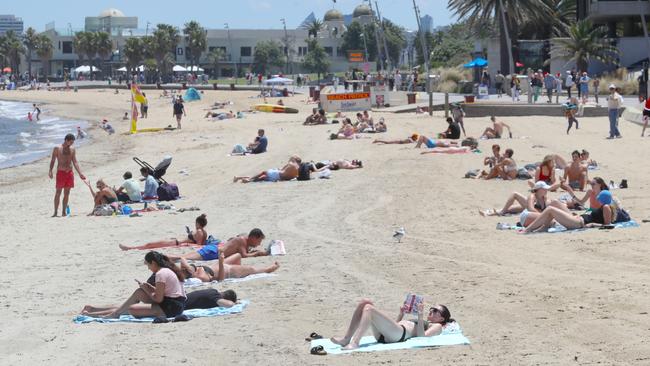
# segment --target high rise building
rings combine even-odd
[[[4,35],[7,31],[11,30],[19,34],[23,34],[24,27],[22,18],[18,18],[13,15],[0,15],[0,35]]]
[[[425,32],[433,32],[433,18],[429,15],[425,15],[420,18],[421,24],[422,27]]]

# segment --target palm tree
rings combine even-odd
[[[28,73],[31,80],[32,74],[32,54],[35,49],[38,35],[35,29],[31,27],[28,27],[23,36],[23,44],[26,50],[26,57],[28,65]]]
[[[570,27],[568,31],[568,38],[558,39],[551,49],[551,55],[552,59],[564,59],[575,62],[577,67],[578,71],[587,71],[590,60],[595,60],[607,64],[607,63],[618,64],[617,60],[619,53],[618,49],[612,44],[611,40],[605,38],[605,33],[601,27],[593,27],[589,21],[582,20],[578,22]]]
[[[54,46],[52,45],[52,41],[47,34],[42,33],[37,36],[35,46],[36,54],[40,59],[43,66],[43,71],[46,77],[49,75],[49,62],[53,55]]]
[[[159,73],[166,73],[169,69],[169,65],[175,61],[176,47],[180,40],[180,36],[177,28],[167,24],[158,24],[152,35],[152,36],[144,38],[146,52],[157,61],[157,68]]]
[[[543,26],[551,13],[547,0],[448,0],[448,7],[457,16],[461,19],[467,19],[470,27],[474,27],[478,24],[493,21],[498,23],[499,27],[501,50],[501,70],[505,72],[514,72],[514,70],[510,70],[512,45],[510,35],[517,35],[516,29],[518,24],[522,24],[525,19],[530,19]]]
[[[186,36],[187,52],[186,56],[190,61],[191,66],[199,65],[199,60],[202,54],[205,50],[207,46],[207,36],[206,31],[197,21],[191,21],[186,23],[182,33]]]
[[[221,48],[214,48],[208,55],[208,59],[212,66],[214,71],[213,72],[214,77],[218,79],[220,76],[219,68],[220,62],[224,60],[225,54],[224,50]]]
[[[313,35],[314,39],[318,37],[318,33],[323,29],[323,22],[317,19],[315,19],[309,24],[308,29],[308,37],[310,37]]]
[[[139,66],[144,58],[144,47],[143,43],[140,38],[135,38],[134,37],[126,39],[122,52],[126,58],[127,68],[130,71],[132,71]]]
[[[0,53],[2,53],[7,61],[13,72],[17,74],[19,73],[20,55],[24,53],[24,48],[22,43],[14,31],[11,30],[6,32],[3,38],[2,45],[2,50]]]
[[[95,38],[96,33],[92,32],[86,32],[84,31],[76,33],[73,41],[74,43],[74,47],[81,63],[85,57],[89,61],[90,67],[90,73],[92,76],[93,70],[93,63],[92,61],[97,53],[97,47],[96,43]]]
[[[113,50],[113,44],[110,39],[110,35],[106,32],[101,31],[95,33],[94,38],[94,42],[96,54],[99,56],[102,67],[104,66],[104,61],[112,54]]]

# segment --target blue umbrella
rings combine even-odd
[[[480,67],[478,68],[484,67],[488,65],[488,61],[480,57],[477,57],[477,58],[473,60],[469,63],[464,65],[465,68],[471,68]]]

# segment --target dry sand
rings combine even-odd
[[[97,128],[90,131],[94,142],[77,150],[82,170],[92,181],[103,176],[109,185],[120,185],[122,172],[139,170],[131,158],[137,156],[155,165],[167,152],[175,158],[165,178],[178,184],[184,198],[174,203],[178,207],[199,206],[208,216],[208,232],[222,239],[260,226],[269,239],[284,239],[288,252],[276,277],[228,286],[252,303],[242,315],[200,319],[178,324],[73,324],[72,319],[85,304],[121,303],[135,288],[134,278],[147,279],[148,272],[142,261],[145,251],[120,252],[118,243],[134,244],[181,235],[197,213],[154,212],[139,218],[86,217],[92,204],[87,188],[77,179],[71,198],[72,218],[51,218],[54,182],[47,178],[48,160],[0,171],[0,219],[2,223],[0,349],[3,364],[191,364],[240,365],[329,364],[337,365],[364,364],[650,364],[650,346],[647,226],[631,229],[523,236],[512,231],[495,231],[497,221],[516,222],[516,218],[481,218],[476,208],[499,207],[511,191],[525,192],[527,183],[461,179],[468,169],[480,167],[483,156],[490,151],[491,142],[480,142],[484,154],[422,155],[410,145],[376,146],[370,138],[353,141],[329,141],[327,137],[336,126],[303,127],[300,123],[312,106],[300,101],[305,97],[284,98],[286,105],[300,107],[301,115],[250,114],[243,120],[209,121],[202,118],[208,105],[217,100],[234,100],[233,110],[244,109],[258,101],[251,92],[208,91],[201,102],[188,103],[183,131],[109,136]],[[517,163],[539,162],[546,153],[569,155],[573,149],[587,148],[602,167],[591,174],[618,181],[627,177],[631,188],[614,191],[638,222],[650,216],[646,165],[650,139],[641,139],[639,127],[621,120],[622,140],[606,140],[607,118],[580,119],[580,130],[565,135],[566,121],[560,117],[503,118],[513,126],[516,139],[499,140],[503,148],[513,147]],[[305,337],[314,331],[326,336],[341,335],[347,325],[356,301],[367,296],[380,308],[395,314],[408,291],[426,295],[428,301],[447,304],[473,344],[466,346],[320,357],[310,355]],[[0,98],[46,102],[45,113],[96,121],[106,116],[121,133],[128,129],[128,122],[118,120],[129,107],[129,94],[106,91],[67,92],[0,92]],[[282,183],[232,184],[232,177],[281,166],[292,153],[309,160],[345,158],[364,160],[362,170],[334,172],[332,179]],[[445,129],[443,116],[385,115],[390,131],[383,137],[402,138],[414,132],[431,134]],[[140,127],[157,127],[174,124],[170,102],[151,90],[149,119],[141,122]],[[259,156],[227,157],[234,144],[251,142],[258,128],[266,128],[270,152]],[[488,118],[466,120],[467,133],[476,137],[488,125]],[[400,245],[391,239],[393,227],[405,226],[407,235]],[[274,258],[263,257],[246,260],[253,265],[268,265]]]

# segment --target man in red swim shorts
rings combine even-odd
[[[53,171],[55,161],[57,161],[56,186],[56,191],[54,199],[54,213],[52,217],[56,217],[60,201],[61,191],[64,193],[62,209],[62,216],[66,216],[66,209],[68,205],[69,195],[70,189],[74,187],[74,174],[72,170],[73,165],[81,179],[85,181],[86,177],[81,172],[76,157],[76,151],[72,146],[76,137],[72,134],[67,134],[62,145],[54,148],[52,154],[50,165],[49,174],[50,179],[54,178]]]

